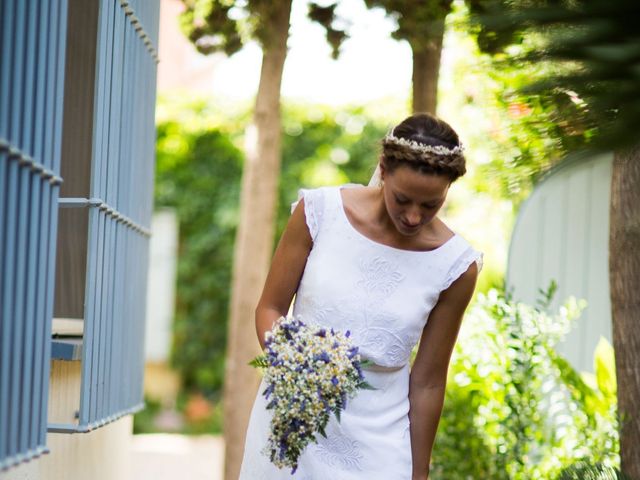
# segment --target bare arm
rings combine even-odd
[[[265,284],[262,294],[255,311],[255,319],[256,331],[261,348],[264,349],[265,333],[272,329],[274,322],[280,317],[286,315],[303,273],[312,244],[312,239],[307,226],[304,211],[304,201],[302,198],[296,207],[277,246]]]
[[[428,478],[430,458],[443,405],[449,362],[459,331],[464,312],[472,296],[475,287],[478,271],[475,261],[446,291],[442,292],[438,301],[431,313],[422,335],[417,355],[411,371],[409,392],[410,408],[409,416],[410,422],[411,445],[413,461],[413,480],[424,480]]]

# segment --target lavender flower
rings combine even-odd
[[[264,452],[278,468],[290,467],[294,474],[298,466],[298,459],[308,444],[317,441],[317,432],[326,437],[325,428],[333,412],[340,421],[340,413],[346,407],[347,399],[353,397],[359,389],[371,389],[364,379],[362,367],[366,362],[362,361],[357,347],[352,344],[349,331],[344,333],[330,329],[308,326],[296,317],[280,317],[272,331],[267,333],[265,353],[253,360],[250,364],[264,369],[264,379],[267,387],[262,393],[269,402],[266,408],[273,410],[270,432]]]

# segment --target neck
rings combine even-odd
[[[374,214],[373,218],[378,225],[386,230],[391,232],[395,232],[395,227],[389,215],[385,204],[384,197],[383,187],[376,189],[374,199],[374,208],[373,210]]]

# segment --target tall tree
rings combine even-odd
[[[435,113],[437,105],[437,90],[446,16],[451,12],[453,0],[364,0],[368,8],[381,7],[393,18],[397,20],[397,28],[391,35],[398,40],[407,40],[412,50],[413,65],[412,74],[412,111]],[[339,2],[335,2],[328,6],[321,6],[312,3],[310,9],[310,17],[325,27],[328,41],[333,48],[333,56],[337,57],[341,44],[347,37],[345,31],[334,27],[336,19],[335,10]]]
[[[411,47],[413,60],[412,79],[412,112],[427,112],[435,114],[437,105],[437,90],[446,16],[452,11],[452,0],[364,0],[368,7],[383,7],[389,15],[397,19],[398,27],[392,34],[395,39],[407,41]]]
[[[240,205],[240,222],[236,236],[232,277],[232,285],[225,371],[224,402],[225,480],[236,480],[239,474],[243,451],[245,434],[252,405],[260,378],[255,370],[248,366],[249,360],[259,353],[259,345],[255,338],[254,312],[266,277],[273,248],[277,191],[281,160],[281,132],[280,95],[283,70],[286,57],[291,7],[291,0],[249,0],[245,2],[218,0],[183,0],[186,7],[183,17],[183,25],[189,38],[202,53],[221,51],[231,55],[241,48],[245,38],[256,38],[261,45],[263,52],[261,72],[252,123],[246,131],[246,153],[242,179]],[[241,23],[235,19],[245,17],[247,22]]]
[[[567,124],[579,124],[582,130],[586,124],[594,136],[584,147],[591,151],[614,150],[611,190],[610,218],[609,273],[612,313],[613,341],[615,350],[620,431],[621,465],[623,471],[632,478],[640,478],[640,315],[640,165],[640,138],[636,129],[640,119],[640,38],[636,20],[640,15],[640,4],[635,0],[575,0],[563,2],[539,0],[474,0],[476,11],[482,13],[477,18],[489,46],[496,51],[510,39],[523,33],[537,35],[539,47],[516,60],[524,62],[547,62],[556,67],[556,74],[533,82],[527,89],[528,93],[552,99],[559,98],[559,92],[584,106],[579,119],[559,108],[558,121]]]

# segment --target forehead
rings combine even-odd
[[[391,175],[387,175],[385,182],[391,189],[394,193],[401,194],[409,198],[420,201],[438,200],[446,195],[450,182],[448,176],[421,173],[406,167],[399,167]]]

